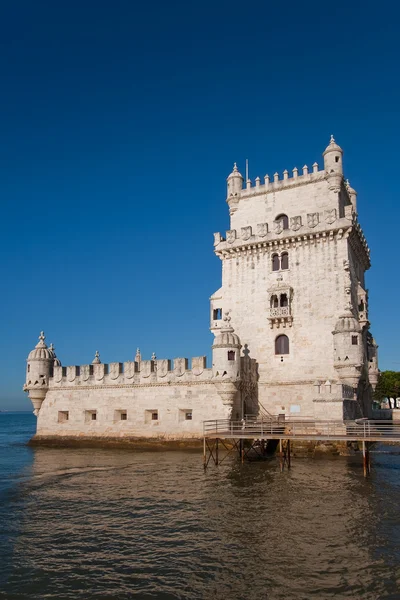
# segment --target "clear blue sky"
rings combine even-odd
[[[25,376],[25,360],[42,328],[64,364],[88,364],[97,348],[104,362],[133,359],[137,345],[147,359],[154,350],[159,357],[189,356],[209,353],[211,342],[208,298],[220,285],[220,260],[213,256],[213,232],[229,228],[224,182],[235,160],[243,170],[245,157],[249,159],[252,178],[320,161],[331,132],[344,150],[345,173],[358,193],[359,218],[372,251],[372,268],[367,276],[372,330],[380,346],[381,369],[400,369],[398,304],[400,291],[398,263],[400,210],[398,197],[400,84],[398,75],[400,9],[396,1],[311,2],[187,2],[114,0],[46,1],[17,0],[3,3],[0,9],[0,94],[1,294],[0,409],[32,409],[21,389]]]

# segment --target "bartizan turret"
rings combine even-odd
[[[224,404],[233,406],[239,385],[240,377],[240,354],[241,344],[238,335],[234,333],[234,329],[230,324],[231,319],[228,312],[224,318],[224,325],[217,331],[212,348],[212,353],[213,363],[212,367],[213,373],[213,381],[215,384]]]
[[[339,379],[344,383],[356,388],[360,378],[364,360],[364,352],[361,326],[349,308],[341,315],[337,321],[333,332],[334,342],[334,366],[338,374]]]
[[[49,387],[49,379],[51,375],[55,360],[57,360],[53,348],[48,348],[45,342],[44,332],[42,331],[40,334],[38,343],[28,356],[27,362],[26,381],[23,389],[27,392],[30,399],[33,405],[35,415],[37,416]]]
[[[236,163],[234,163],[233,171],[230,174],[227,179],[227,202],[229,206],[230,213],[234,212],[237,208],[243,186],[243,177],[238,170]]]
[[[330,142],[323,154],[324,160],[324,168],[326,173],[326,177],[330,189],[335,192],[339,192],[343,181],[343,150],[337,145],[332,134]]]

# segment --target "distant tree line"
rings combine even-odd
[[[381,371],[374,394],[374,399],[377,401],[381,401],[385,398],[388,398],[390,408],[395,408],[391,404],[390,398],[395,398],[400,397],[400,372],[394,371]]]

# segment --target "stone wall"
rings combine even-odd
[[[211,418],[220,419],[230,418],[231,408],[224,405],[214,385],[207,381],[198,383],[164,384],[105,386],[92,385],[87,387],[63,386],[49,390],[38,414],[37,434],[41,436],[104,437],[147,437],[171,440],[189,439],[201,437],[203,432],[203,421]]]

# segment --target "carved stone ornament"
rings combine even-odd
[[[170,369],[169,368],[169,360],[167,359],[161,359],[157,360],[157,376],[162,378],[166,376],[168,373]]]
[[[129,361],[128,361],[124,363],[124,373],[125,379],[133,379],[135,374],[135,362]]]
[[[67,369],[67,379],[69,382],[73,382],[75,380],[76,376],[76,366],[68,366]]]
[[[313,228],[314,227],[318,225],[319,221],[319,213],[309,213],[311,214],[307,214],[307,220],[308,226]]]
[[[104,364],[95,364],[93,365],[94,371],[94,376],[96,380],[100,381],[104,379]]]
[[[337,214],[336,208],[332,208],[334,209],[326,210],[325,211],[325,220],[328,224],[332,224],[335,220],[336,222]]]
[[[117,362],[117,363],[114,362],[109,364],[109,374],[111,379],[114,380],[118,379],[118,378],[120,374],[120,363]]]
[[[193,375],[198,376],[202,374],[204,370],[206,358],[202,356],[203,357],[193,357],[192,360],[192,371]]]
[[[279,220],[274,222],[274,229],[276,234],[278,234],[282,233],[283,229],[283,221],[281,220]]]
[[[241,236],[244,241],[245,241],[249,240],[252,234],[252,228],[251,226],[241,227]]]
[[[53,375],[54,379],[55,382],[58,383],[62,381],[62,366],[55,366],[54,369]]]
[[[183,375],[185,373],[186,367],[186,359],[184,358],[178,358],[174,359],[174,372],[175,376],[179,377]]]
[[[292,230],[297,231],[301,228],[302,224],[301,216],[294,216],[296,217],[291,217],[290,222],[290,226]]]
[[[90,375],[90,366],[88,365],[82,365],[80,368],[80,372],[81,378],[83,381],[87,381],[89,379]]]
[[[226,239],[228,243],[234,243],[234,242],[236,239],[236,230],[230,230],[226,232]]]
[[[261,224],[257,224],[257,235],[261,237],[263,237],[267,235],[268,231],[268,224],[266,223],[259,223]]]
[[[142,377],[147,378],[149,377],[152,371],[152,361],[147,360],[145,361],[141,361],[141,363],[140,372]]]

